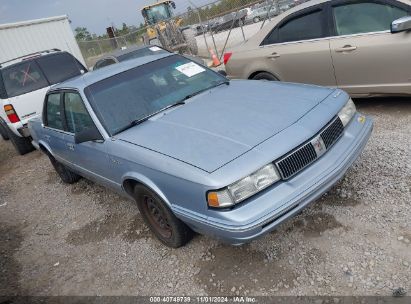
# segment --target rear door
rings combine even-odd
[[[382,1],[373,0],[371,1],[342,1],[334,2],[330,10],[331,14],[331,21],[335,36],[330,39],[331,52],[338,86],[353,95],[388,93],[411,93],[411,33],[405,32],[391,34],[390,29],[392,21],[409,14],[409,7],[394,1],[386,0]]]
[[[271,72],[283,81],[307,83],[329,86],[335,86],[336,84],[332,62],[330,54],[329,37],[326,14],[322,5],[309,8],[288,16],[278,24],[264,40],[262,44],[262,48],[258,51],[265,61]]]

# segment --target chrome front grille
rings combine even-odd
[[[343,134],[344,128],[343,124],[339,118],[337,118],[326,127],[321,133],[321,137],[327,149],[333,145],[339,137]]]
[[[339,117],[336,117],[328,124],[312,139],[293,151],[284,156],[275,163],[283,179],[288,179],[292,177],[317,159],[323,154],[337,141],[344,131],[344,127]]]

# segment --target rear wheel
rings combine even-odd
[[[267,72],[262,72],[257,74],[253,77],[251,78],[254,80],[262,80],[275,81],[279,81],[275,76]]]
[[[149,228],[162,243],[173,248],[177,248],[186,244],[192,237],[193,233],[189,227],[176,217],[166,205],[162,199],[152,191],[142,185],[137,185],[134,189],[134,196],[141,214]]]
[[[21,155],[27,154],[35,149],[33,145],[32,146],[31,141],[29,137],[22,137],[18,136],[8,128],[7,131],[8,136],[11,141],[17,152]]]
[[[8,128],[7,126],[1,118],[0,120],[0,133],[1,137],[5,140],[8,140],[9,138],[7,130]]]
[[[61,179],[64,183],[71,184],[75,183],[81,179],[81,176],[75,173],[70,170],[65,166],[56,160],[52,156],[48,154],[48,156],[55,170],[58,174]]]

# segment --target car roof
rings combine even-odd
[[[137,50],[145,49],[155,46],[153,45],[146,45],[142,46],[131,46],[121,50],[117,50],[111,53],[107,54],[98,61],[111,57],[113,57],[117,58],[121,56],[126,54],[131,53]],[[168,51],[164,49],[163,49],[161,50]]]
[[[267,35],[273,28],[275,26],[281,21],[285,18],[289,16],[306,8],[308,8],[324,3],[330,2],[334,2],[337,0],[311,0],[306,2],[305,2],[294,7],[282,13],[271,19],[271,21],[267,23],[264,27],[253,36],[249,40],[250,44],[248,45],[252,45],[255,43],[260,43]],[[407,5],[411,5],[411,0],[394,0]]]
[[[28,54],[15,58],[0,63],[0,69],[13,66],[22,63],[20,62],[24,62],[36,59],[40,57],[48,56],[51,55],[59,53],[67,53],[66,51],[62,51],[59,49],[48,49],[50,50],[45,50],[32,53]]]
[[[50,90],[51,91],[62,89],[77,89],[82,90],[86,87],[92,84],[120,73],[128,70],[132,68],[140,66],[163,58],[176,55],[173,53],[161,53],[163,54],[158,54],[136,58],[114,64],[107,66],[103,69],[99,69],[84,74],[68,80],[53,86]]]

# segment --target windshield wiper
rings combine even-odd
[[[129,124],[119,130],[114,134],[116,134],[120,133],[132,127],[140,124],[146,121],[152,117],[163,111],[180,105],[184,105],[186,103],[183,101],[179,101],[177,102],[169,105],[149,115],[142,118],[131,121]]]
[[[202,93],[215,87],[219,86],[223,84],[229,85],[230,83],[230,81],[229,80],[225,80],[216,84],[201,90],[187,95],[179,101],[182,102],[184,102],[186,100]]]

